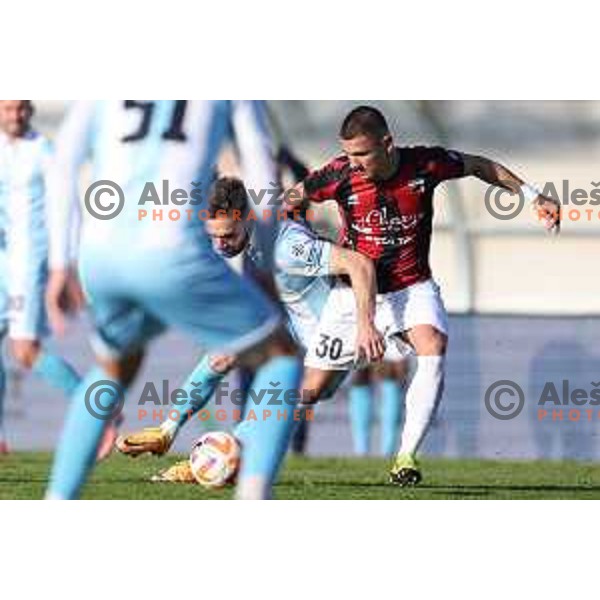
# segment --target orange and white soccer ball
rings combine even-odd
[[[203,435],[194,442],[190,455],[190,462],[191,470],[198,483],[207,488],[220,488],[233,481],[237,475],[241,458],[241,447],[235,437],[228,433],[222,432],[210,432]]]

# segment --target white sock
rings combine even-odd
[[[405,417],[399,454],[406,454],[415,455],[428,430],[442,396],[444,384],[444,378],[445,356],[418,356],[411,359],[411,367],[405,399]]]

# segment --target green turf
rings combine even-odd
[[[422,461],[424,481],[418,488],[400,489],[386,484],[388,461],[377,459],[290,458],[287,463],[280,482],[276,488],[276,497],[283,499],[563,499],[583,499],[600,498],[600,464],[572,462],[536,461],[532,462],[432,459]],[[196,485],[152,483],[145,480],[157,471],[172,462],[178,457],[142,457],[135,459],[114,455],[99,466],[84,491],[84,497],[91,499],[192,499],[231,498],[231,490],[209,492]],[[43,453],[17,453],[0,458],[0,499],[34,499],[42,497],[48,475],[50,455]]]

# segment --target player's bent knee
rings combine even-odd
[[[410,331],[408,338],[416,353],[421,356],[440,356],[445,355],[448,341],[448,336],[444,333],[432,326],[419,326]]]
[[[144,353],[141,349],[129,355],[123,357],[115,358],[97,357],[98,362],[108,376],[126,386],[130,384],[136,376],[139,370],[144,357]]]
[[[305,405],[314,404],[322,400],[330,399],[338,389],[343,379],[346,375],[346,371],[324,371],[310,367],[305,367],[302,384],[301,403]]]
[[[436,342],[432,341],[432,342],[422,345],[420,349],[416,352],[418,356],[444,356],[446,352],[446,345],[441,342]]]
[[[437,332],[422,344],[422,348],[417,354],[425,356],[441,356],[446,353],[447,343],[447,336],[446,336],[440,332]]]
[[[310,384],[304,384],[301,393],[301,398],[300,403],[303,405],[310,405],[315,404],[321,399],[321,395],[319,391],[313,387],[310,387]]]

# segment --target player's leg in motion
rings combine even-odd
[[[200,390],[202,399],[191,399],[184,405],[177,408],[181,417],[175,425],[165,423],[160,427],[171,428],[173,436],[185,422],[208,402],[215,388],[235,362],[254,371],[255,375],[249,389],[244,418],[234,433],[243,446],[242,460],[235,497],[241,499],[265,499],[270,497],[272,486],[288,447],[290,438],[295,425],[296,407],[300,398],[299,390],[302,377],[302,361],[298,356],[296,348],[287,331],[280,327],[269,335],[277,319],[269,318],[273,325],[264,322],[266,301],[251,282],[247,281],[243,292],[247,303],[241,304],[235,301],[242,293],[238,282],[240,278],[228,269],[222,273],[221,280],[224,297],[229,300],[212,304],[215,316],[220,311],[224,315],[214,320],[212,324],[227,323],[232,325],[232,331],[247,330],[250,323],[264,323],[258,328],[267,332],[267,338],[248,349],[242,349],[236,362],[232,357],[220,356],[206,357],[196,368],[183,389],[187,391],[189,397],[192,390]],[[202,285],[202,279],[197,277],[198,285]]]
[[[280,330],[266,346],[265,350],[271,357],[258,372],[249,391],[246,406],[246,419],[250,410],[257,413],[257,419],[243,421],[236,429],[236,435],[243,444],[259,440],[260,444],[255,444],[245,451],[236,496],[241,499],[255,499],[269,496],[270,488],[265,487],[266,477],[260,473],[267,473],[272,481],[284,457],[292,435],[304,418],[308,421],[313,419],[315,402],[333,397],[346,375],[346,371],[325,371],[309,367],[304,370],[299,366],[299,359],[295,356],[295,367],[290,359],[295,347],[287,331]],[[301,404],[284,402],[282,406],[273,406],[256,403],[256,394],[265,389],[273,389],[273,378],[276,369],[278,377],[287,375],[289,390],[294,382],[300,388]],[[249,364],[262,359],[257,355]],[[265,425],[270,418],[270,425]],[[287,356],[286,362],[282,359]]]
[[[59,391],[69,400],[77,388],[81,380],[80,376],[68,362],[57,354],[50,352],[40,340],[46,333],[43,305],[43,288],[25,299],[24,309],[12,319],[9,331],[11,354],[21,368],[34,374]],[[117,434],[117,422],[111,421],[106,427],[102,444],[98,448],[98,460],[104,459],[110,452]]]
[[[236,364],[237,360],[236,356],[222,355],[206,355],[201,360],[182,387],[187,393],[185,401],[177,406],[176,410],[170,411],[170,416],[157,427],[148,427],[139,432],[130,433],[119,437],[116,441],[116,446],[119,451],[130,456],[137,456],[147,453],[158,455],[165,454],[169,450],[182,427],[188,421],[209,402],[217,386]],[[175,413],[175,419],[171,413]]]
[[[114,256],[106,256],[102,250],[91,247],[81,253],[79,263],[79,276],[86,291],[86,296],[95,326],[95,335],[92,341],[97,364],[84,375],[72,395],[53,463],[47,497],[51,499],[71,499],[79,496],[80,490],[92,468],[104,432],[119,415],[123,405],[125,390],[137,373],[143,356],[142,350],[147,342],[164,330],[162,323],[141,308],[138,301],[127,297],[128,292],[144,292],[141,284],[148,275],[142,270],[140,260],[121,265],[119,259],[125,252],[116,252]],[[69,287],[69,276],[63,270],[51,271],[48,288],[59,298]]]
[[[118,409],[122,407],[124,390],[136,374],[141,354],[133,352],[126,357],[115,360],[107,359],[99,361],[99,365],[90,370],[82,379],[73,394],[66,420],[58,447],[56,451],[47,495],[47,499],[70,499],[78,497],[81,488],[94,464],[97,450],[106,427],[114,418]]]
[[[20,367],[31,372],[45,380],[49,384],[63,392],[66,397],[70,397],[80,382],[80,377],[75,370],[69,363],[59,356],[43,349],[40,342],[35,339],[10,339],[11,353]]]
[[[30,287],[19,303],[9,302],[8,317],[8,345],[11,356],[19,367],[26,372],[30,372],[61,392],[68,400],[80,382],[80,377],[74,368],[63,358],[47,350],[41,341],[47,332],[46,319],[44,305],[44,291],[45,277],[42,269],[37,270],[34,266],[31,270]],[[27,264],[22,266],[27,269]]]
[[[302,368],[293,343],[287,332],[281,328],[265,342],[240,357],[237,362],[257,371],[249,391],[244,420],[237,426],[235,434],[243,445],[243,460],[238,482],[237,497],[241,499],[260,499],[270,497],[272,483],[286,452],[291,435],[303,419],[311,420],[314,409],[312,403],[332,397],[346,376],[346,371],[323,371],[311,368],[307,369],[301,382]],[[211,361],[216,369],[233,366],[233,360],[225,361],[223,357],[206,357],[195,370],[199,372],[203,369],[207,393],[200,402],[190,403],[186,408],[192,415],[207,403],[214,388],[226,373],[210,372]],[[281,401],[287,393],[302,389],[299,395],[306,404],[296,411],[296,402]],[[263,396],[264,390],[268,393],[274,390],[282,390],[279,398],[270,405],[268,394]],[[179,428],[186,422],[185,418],[179,422]]]
[[[242,364],[254,370],[256,374],[248,393],[244,420],[236,429],[236,435],[241,441],[243,449],[242,462],[235,495],[239,499],[264,499],[270,497],[272,485],[288,448],[290,438],[296,423],[295,417],[299,412],[296,408],[300,398],[299,390],[302,377],[302,362],[297,354],[297,350],[287,331],[281,327],[274,335],[256,348],[244,353],[240,358]],[[256,418],[249,418],[252,413]]]
[[[374,404],[371,367],[367,367],[353,373],[352,386],[349,391],[349,412],[354,452],[357,456],[363,456],[369,454],[371,439],[371,430],[373,419],[373,408]]]
[[[170,447],[182,426],[206,405],[211,398],[217,386],[235,366],[237,362],[237,357],[229,355],[206,355],[195,368],[184,385],[184,389],[196,390],[197,394],[189,396],[185,403],[177,407],[178,418],[165,420],[160,426],[161,431],[167,435]]]
[[[253,283],[244,281],[216,257],[199,256],[191,246],[186,257],[183,252],[175,257],[178,268],[172,268],[168,257],[152,273],[161,272],[161,279],[154,278],[142,269],[131,268],[127,284],[137,298],[142,298],[148,312],[157,316],[159,321],[182,329],[209,348],[238,348],[244,364],[258,368],[249,396],[259,399],[253,405],[257,420],[248,421],[241,437],[243,448],[242,466],[238,480],[238,498],[265,498],[270,496],[271,487],[286,449],[294,422],[292,411],[298,399],[298,388],[303,368],[287,335],[281,330],[274,333],[279,317]],[[128,375],[121,370],[124,365],[104,362],[85,377],[75,393],[55,460],[48,497],[67,498],[76,497],[91,468],[94,451],[103,430],[102,415],[92,415],[89,410],[90,392],[101,380],[103,388],[96,389],[93,405],[102,408],[104,414],[111,414],[115,405],[122,400],[122,387]],[[97,326],[104,340],[119,341],[119,322],[124,312],[117,300],[123,295],[113,291],[107,273],[112,271],[102,265],[88,279],[86,287]],[[284,397],[290,391],[294,393],[291,404],[276,406],[268,405],[273,388]],[[137,334],[119,345],[131,350],[134,343],[139,346],[151,336]],[[103,299],[108,307],[108,319],[103,318],[101,309]],[[191,376],[188,391],[189,397],[197,381]],[[121,327],[130,338],[132,326]],[[102,277],[108,291],[102,296]],[[278,408],[287,415],[278,415]]]
[[[405,361],[397,362],[384,362],[381,367],[380,400],[380,452],[386,456],[392,456],[397,450],[402,408],[404,402],[404,388],[402,384],[406,374],[406,368]]]
[[[205,355],[188,379],[190,388],[201,394],[189,399],[183,406],[178,406],[179,419],[167,419],[158,427],[145,428],[142,431],[121,436],[117,441],[117,448],[126,455],[133,456],[148,453],[161,455],[168,451],[175,437],[184,425],[209,402],[214,390],[233,367],[239,367],[240,360],[236,357],[221,355]],[[331,398],[336,392],[347,375],[347,371],[325,371],[313,368],[305,368],[301,387],[301,399],[304,403],[299,405],[298,421],[294,418],[292,435],[295,435],[304,422],[309,423],[314,417],[314,403]],[[175,475],[175,481],[181,481],[181,473],[185,474],[182,480],[188,480],[187,461],[180,461],[171,467],[156,477],[157,480],[172,481],[171,472]],[[253,378],[247,383],[242,384],[244,396],[247,397]],[[243,422],[235,433],[243,437],[247,425]],[[249,374],[253,371],[244,367],[241,372]],[[249,408],[255,408],[253,403]]]
[[[47,335],[48,331],[44,300],[46,280],[45,250],[36,250],[24,261],[18,254],[11,257],[11,271],[4,276],[24,280],[28,283],[20,290],[21,294],[12,299],[7,292],[2,294],[3,309],[5,313],[5,324],[8,341],[8,349],[12,358],[21,369],[32,373],[63,393],[66,398],[70,397],[80,381],[79,375],[67,361],[46,349],[41,340]],[[2,270],[4,271],[6,257],[2,255]]]
[[[301,412],[299,416],[299,420],[294,429],[291,441],[291,452],[297,456],[304,456],[307,450],[310,425],[310,416],[306,408],[301,406]]]
[[[28,283],[20,289],[20,295],[8,300],[8,332],[10,352],[13,358],[22,369],[32,373],[63,393],[66,398],[70,397],[80,381],[78,373],[66,360],[49,350],[45,340],[49,332],[45,303],[45,292],[47,281],[47,248],[34,248],[28,256],[22,258],[16,253],[12,260],[10,276],[18,280],[24,280]]]
[[[415,485],[420,481],[421,477],[416,461],[416,454],[427,432],[442,396],[444,384],[445,355],[448,337],[431,325],[417,325],[406,332],[406,338],[415,351],[416,356],[411,357],[407,382],[405,418],[400,448],[390,475],[390,481],[399,485]]]

